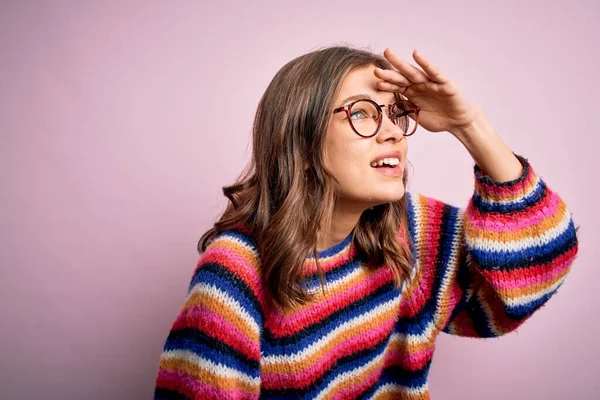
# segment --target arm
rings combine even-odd
[[[424,272],[420,290],[431,294],[435,325],[444,332],[468,337],[496,337],[515,330],[548,301],[562,284],[577,253],[578,246],[574,224],[570,213],[557,193],[548,188],[525,159],[519,156],[523,169],[521,176],[511,182],[499,183],[484,175],[479,167],[475,166],[475,191],[465,210],[422,195],[411,196],[411,205],[416,223],[416,256],[420,267]]]
[[[417,68],[387,49],[383,54],[397,70],[375,69],[375,76],[379,78],[378,87],[382,90],[401,93],[420,107],[419,125],[431,132],[449,132],[461,141],[476,163],[475,193],[464,211],[420,195],[413,204],[413,226],[416,238],[415,255],[419,265],[415,269],[419,284],[417,291],[410,290],[407,298],[420,300],[407,308],[413,313],[418,309],[422,319],[434,312],[434,324],[445,331],[468,336],[496,336],[515,329],[548,300],[561,284],[577,253],[576,231],[570,214],[561,198],[546,186],[524,159],[519,160],[495,133],[479,108],[472,105],[462,94],[455,83],[419,52],[413,52],[413,58],[422,69]]]
[[[258,399],[260,392],[260,335],[262,323],[261,309],[258,299],[258,276],[255,252],[246,237],[238,232],[228,231],[217,236],[202,256],[191,282],[188,296],[172,327],[165,344],[156,381],[155,399],[234,399]]]
[[[478,107],[473,123],[451,132],[465,147],[475,161],[475,193],[466,209],[464,221],[464,239],[465,251],[459,273],[462,278],[463,294],[443,331],[470,336],[497,336],[515,329],[547,302],[562,284],[577,253],[578,245],[575,229],[571,214],[558,194],[550,190],[524,158],[515,156],[494,131]]]
[[[445,332],[465,336],[486,337],[497,336],[513,331],[549,300],[563,283],[577,254],[578,246],[575,227],[570,212],[558,194],[552,191],[534,171],[525,158],[519,157],[524,170],[517,180],[501,183],[484,175],[479,167],[475,166],[476,181],[474,194],[464,214],[464,249],[452,289],[453,293],[461,293],[457,303],[448,301],[455,306],[447,311],[451,318],[442,326]]]

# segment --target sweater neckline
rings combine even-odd
[[[354,228],[347,236],[344,240],[340,242],[325,250],[317,251],[317,255],[319,259],[331,257],[337,255],[343,251],[351,242],[353,237]],[[313,257],[308,257],[311,258]]]

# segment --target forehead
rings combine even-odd
[[[385,103],[390,103],[395,101],[394,93],[380,90],[376,87],[379,80],[374,74],[375,66],[371,65],[366,67],[357,68],[348,73],[343,80],[341,86],[339,93],[336,99],[336,105],[342,105],[345,99],[351,96],[362,93],[367,95],[380,104]]]

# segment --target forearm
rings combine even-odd
[[[485,117],[481,109],[477,107],[476,110],[477,115],[472,124],[450,132],[463,144],[475,162],[487,176],[498,182],[507,182],[518,178],[523,173],[523,168],[521,164],[510,149],[495,132]]]

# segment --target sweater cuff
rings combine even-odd
[[[517,178],[513,180],[505,182],[499,182],[484,174],[480,167],[476,163],[474,167],[475,183],[475,190],[478,196],[485,202],[513,202],[521,200],[521,198],[527,195],[533,187],[537,179],[534,171],[527,159],[520,155],[513,153],[520,162],[523,167],[522,174]]]

